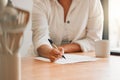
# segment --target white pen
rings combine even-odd
[[[57,49],[58,49],[56,45],[55,45],[51,39],[48,39],[48,40],[53,47]],[[61,56],[65,59],[66,59],[64,55]]]

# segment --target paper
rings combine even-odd
[[[61,58],[56,61],[55,62],[55,63],[60,64],[65,64],[74,63],[83,62],[92,61],[96,61],[97,59],[98,58],[87,56],[85,56],[73,54],[64,54],[64,55],[66,58],[67,59]],[[51,61],[47,58],[40,57],[36,57],[35,59],[49,62]]]

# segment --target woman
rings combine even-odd
[[[94,50],[94,42],[97,40],[101,39],[102,35],[103,25],[103,12],[100,0],[34,0],[33,4],[33,14],[32,18],[33,26],[32,28],[33,32],[33,41],[35,48],[40,56],[46,57],[50,59],[52,62],[60,58],[64,53],[81,51],[86,52],[84,51],[89,51]],[[53,40],[58,47],[58,49],[56,49],[52,48],[48,40],[49,38]]]

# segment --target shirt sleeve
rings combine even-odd
[[[90,0],[89,11],[88,23],[87,24],[86,31],[87,33],[85,38],[83,39],[74,41],[73,43],[75,43],[79,44],[82,50],[82,51],[87,52],[85,51],[90,51],[95,50],[95,41],[98,40],[102,39],[103,27],[103,11],[102,6],[100,0]]]
[[[43,3],[44,0],[33,0],[33,4],[32,15],[32,28],[33,36],[32,34],[33,44],[36,51],[37,49],[37,48],[44,44],[50,45],[50,42],[49,44],[48,39],[51,37],[49,37],[48,22],[47,17],[47,13],[45,5],[44,1]]]

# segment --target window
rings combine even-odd
[[[109,36],[111,47],[112,48],[120,48],[120,0],[109,0]]]
[[[120,6],[120,0],[101,0],[103,6],[104,14],[104,28],[103,35],[103,39],[109,39],[110,41],[111,54],[120,55],[120,8],[119,10]]]

